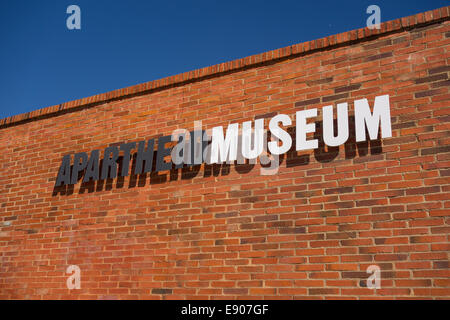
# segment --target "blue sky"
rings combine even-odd
[[[276,0],[270,1],[236,0],[186,0],[182,1],[122,0],[27,0],[1,0],[0,8],[0,118],[6,117],[148,81],[290,45],[358,28],[364,27],[367,19],[366,8],[373,3],[381,7],[381,22],[449,5],[447,1],[434,0],[358,1],[327,1]],[[81,30],[68,30],[66,26],[67,6],[75,4],[81,8]]]

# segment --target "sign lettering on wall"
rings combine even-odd
[[[100,159],[100,150],[92,150],[89,156],[86,152],[65,155],[60,166],[55,186],[74,184],[78,182],[79,174],[84,172],[82,182],[110,179],[114,179],[119,175],[123,177],[130,175],[130,166],[131,158],[134,154],[136,158],[133,174],[137,175],[154,171],[163,171],[206,163],[210,164],[229,163],[236,161],[243,163],[248,160],[254,162],[259,157],[262,164],[268,151],[271,156],[278,156],[287,152],[292,148],[294,139],[284,128],[291,126],[295,120],[295,151],[317,149],[319,144],[317,139],[307,138],[316,131],[316,126],[310,120],[318,116],[318,108],[296,111],[294,120],[286,114],[279,114],[270,119],[267,131],[264,127],[264,119],[229,124],[225,132],[223,126],[216,126],[209,130],[202,130],[201,125],[193,131],[178,129],[169,136],[158,137],[157,149],[154,151],[155,139],[144,141],[123,143],[119,146],[110,146],[104,149],[102,162]],[[389,95],[382,95],[375,98],[372,110],[367,99],[354,100],[355,137],[357,142],[377,139],[380,130],[382,138],[392,137]],[[349,112],[347,103],[341,103],[336,106],[337,117],[337,127],[335,131],[334,110],[333,105],[325,106],[321,109],[323,119],[323,140],[326,145],[332,147],[344,144],[349,138]],[[123,156],[121,168],[118,171],[118,159],[121,152]],[[176,144],[172,147],[165,147],[169,143]],[[152,163],[156,155],[156,164]],[[170,155],[170,161],[165,160]],[[269,142],[268,131],[271,137]]]

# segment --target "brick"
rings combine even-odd
[[[444,73],[450,71],[450,66],[444,65],[445,66],[441,66],[429,69],[428,72],[431,75],[435,74]]]
[[[352,84],[352,85],[340,87],[334,89],[334,90],[336,94],[344,92],[356,90],[360,88],[361,86],[361,84]]]
[[[439,74],[437,75],[429,76],[427,77],[419,78],[415,80],[415,83],[418,84],[429,82],[433,82],[439,80],[445,80],[448,78],[446,74]]]
[[[295,103],[295,107],[299,107],[304,106],[316,104],[320,103],[320,98],[313,98],[315,99],[310,99],[302,101],[299,101]]]
[[[366,57],[364,61],[372,61],[394,56],[392,52],[385,52],[385,53],[374,55],[367,57]]]
[[[334,95],[327,96],[323,96],[322,98],[322,102],[327,102],[339,100],[343,99],[348,97],[350,95],[347,93],[343,93]]]

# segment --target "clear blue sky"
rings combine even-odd
[[[373,3],[381,7],[381,22],[445,6],[449,2],[440,0],[338,1],[321,0],[317,1],[287,0],[258,1],[248,0],[183,0],[156,1],[148,0],[38,0],[0,0],[0,118],[22,113],[76,99],[152,80],[278,48],[358,28],[364,27],[367,19],[366,8]],[[75,4],[81,8],[81,30],[68,30],[66,26],[67,6]]]

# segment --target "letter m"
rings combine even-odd
[[[227,129],[226,138],[224,138],[223,130],[223,126],[214,127],[212,130],[211,157],[210,163],[221,163],[225,161],[235,161],[237,158],[238,132],[239,123],[230,124]],[[219,153],[220,155],[220,161],[219,158]]]
[[[354,104],[355,110],[355,120],[356,142],[366,141],[366,133],[365,129],[367,125],[370,140],[376,140],[378,137],[379,128],[381,122],[381,137],[383,138],[392,137],[391,120],[390,112],[389,95],[376,96],[372,113],[367,99],[355,100]]]

